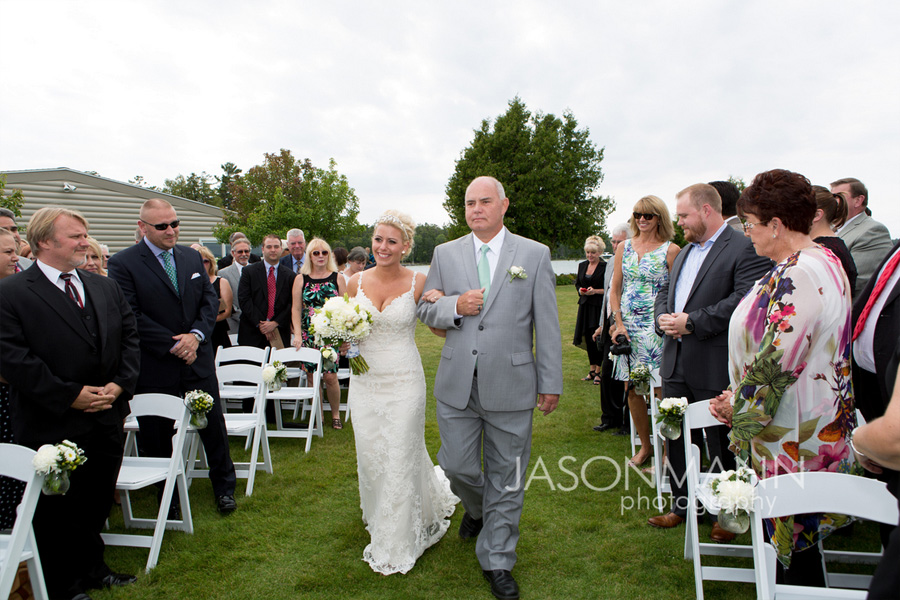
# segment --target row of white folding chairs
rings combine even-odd
[[[718,514],[718,507],[710,492],[709,481],[718,474],[700,472],[700,448],[690,443],[691,429],[722,426],[709,412],[709,400],[689,405],[684,417],[685,459],[689,502],[685,539],[685,559],[693,560],[696,598],[703,600],[703,580],[755,582],[758,599],[819,598],[865,598],[871,577],[866,575],[826,573],[827,588],[806,588],[775,583],[775,548],[763,539],[763,520],[804,513],[830,513],[843,514],[890,525],[897,525],[900,518],[897,501],[882,482],[854,475],[825,472],[814,472],[787,474],[760,480],[756,487],[757,498],[751,516],[751,545],[700,543],[697,527],[697,501],[712,514]],[[878,563],[881,553],[822,551],[825,562]],[[754,568],[703,566],[701,558],[709,555],[753,558]]]
[[[670,493],[671,489],[664,458],[665,440],[661,435],[656,420],[658,413],[657,399],[655,389],[661,385],[659,371],[658,369],[651,372],[650,380],[649,403],[647,410],[650,422],[651,443],[653,447],[653,479],[657,497],[656,505],[661,512],[666,512],[663,494]],[[629,409],[631,450],[633,457],[637,452],[637,448],[642,444]],[[627,389],[625,401],[627,404]]]

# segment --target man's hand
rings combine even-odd
[[[172,337],[176,340],[176,344],[169,352],[186,361],[187,362],[191,354],[196,358],[196,351],[199,346],[199,342],[193,333],[184,333]],[[187,363],[190,364],[193,360]]]
[[[478,315],[483,307],[483,295],[485,288],[468,290],[457,298],[456,309],[457,314],[464,316],[474,316]]]
[[[689,316],[684,312],[679,313],[661,314],[658,320],[658,325],[665,335],[678,339],[691,333],[687,329],[686,324]]]
[[[546,416],[552,412],[557,408],[559,400],[559,394],[539,394],[537,404],[537,408]]]
[[[71,407],[77,410],[81,410],[87,413],[99,412],[103,410],[108,410],[118,396],[105,391],[105,387],[89,386],[83,386],[82,390],[76,398]],[[116,384],[107,384],[107,386],[113,385],[121,390]]]
[[[260,321],[259,328],[260,332],[267,336],[272,332],[278,328],[278,323],[274,321]]]

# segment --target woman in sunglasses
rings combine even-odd
[[[321,307],[331,297],[345,295],[345,285],[343,277],[339,276],[333,254],[328,243],[319,238],[313,238],[306,247],[306,257],[299,274],[294,281],[293,290],[292,317],[293,328],[295,335],[293,344],[297,347],[303,346],[319,349],[313,342],[313,338],[308,332],[310,322],[315,310]],[[337,374],[338,366],[336,362],[331,369],[323,370],[327,396],[332,416],[332,425],[334,429],[343,429],[340,417],[340,390]]]
[[[609,331],[614,344],[622,335],[631,345],[631,353],[614,356],[614,379],[629,382],[630,371],[639,365],[644,365],[652,372],[659,369],[662,350],[662,338],[654,331],[654,303],[657,293],[668,280],[668,274],[680,248],[670,241],[674,235],[674,227],[666,206],[660,198],[650,195],[642,198],[635,204],[632,218],[629,222],[633,238],[618,245],[614,260],[614,271],[610,285],[610,309],[615,322]],[[628,392],[628,406],[642,445],[637,453],[628,463],[636,467],[643,465],[652,455],[649,419],[645,397],[639,396],[631,385]],[[594,337],[599,337],[599,328]]]

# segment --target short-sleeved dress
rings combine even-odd
[[[624,244],[622,262],[622,290],[620,307],[621,317],[631,339],[632,353],[630,357],[622,355],[614,357],[614,379],[622,381],[629,381],[629,369],[643,363],[652,371],[658,369],[660,365],[663,339],[654,330],[654,304],[657,293],[668,280],[669,274],[667,259],[667,254],[670,242],[665,242],[655,249],[646,253],[639,259],[629,239]]]
[[[303,310],[301,317],[302,337],[303,346],[312,348],[321,349],[314,342],[313,337],[308,334],[310,322],[315,310],[323,306],[328,299],[339,295],[338,279],[339,273],[333,272],[325,278],[315,279],[308,275],[304,275],[302,296]],[[336,362],[330,369],[323,369],[323,371],[337,372],[338,366]]]
[[[732,314],[729,329],[729,374],[735,399],[730,448],[762,478],[794,472],[821,471],[861,474],[846,439],[857,424],[850,377],[851,288],[838,258],[818,245],[796,252],[778,264],[749,291]],[[765,523],[780,562],[789,567],[791,552],[803,550],[850,521],[847,516],[816,513],[774,519]]]

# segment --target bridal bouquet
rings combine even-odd
[[[42,489],[43,493],[47,495],[64,495],[70,487],[69,472],[73,471],[87,460],[82,449],[69,440],[63,440],[62,442],[54,445],[48,444],[42,445],[38,450],[32,461],[32,465],[38,474],[46,476]]]
[[[214,400],[211,395],[201,390],[194,390],[185,394],[184,403],[191,412],[190,423],[197,429],[204,429],[208,424],[208,420],[206,414],[213,408]]]
[[[632,383],[635,391],[638,395],[645,396],[649,395],[650,389],[650,369],[644,364],[639,364],[631,369],[629,375],[629,379]]]
[[[373,321],[373,317],[370,311],[358,303],[355,299],[350,300],[346,293],[343,297],[334,297],[327,300],[321,308],[316,309],[310,323],[310,334],[314,336],[314,343],[321,348],[328,346],[332,347],[338,347],[345,342],[355,344],[364,339],[370,334]],[[349,358],[351,371],[355,376],[368,371],[369,367],[362,355],[357,354]]]
[[[287,367],[281,362],[276,360],[271,363],[264,365],[262,369],[262,377],[267,386],[270,391],[278,391],[287,380]]]
[[[719,524],[722,528],[735,533],[745,533],[749,527],[749,513],[752,509],[756,498],[754,481],[755,473],[749,468],[742,465],[738,469],[725,471],[712,480],[710,486],[714,497],[720,509],[718,517]]]
[[[688,404],[686,397],[679,398],[666,398],[660,401],[658,405],[658,414],[655,421],[660,424],[659,433],[668,439],[673,440],[677,439],[681,436],[683,416]]]

